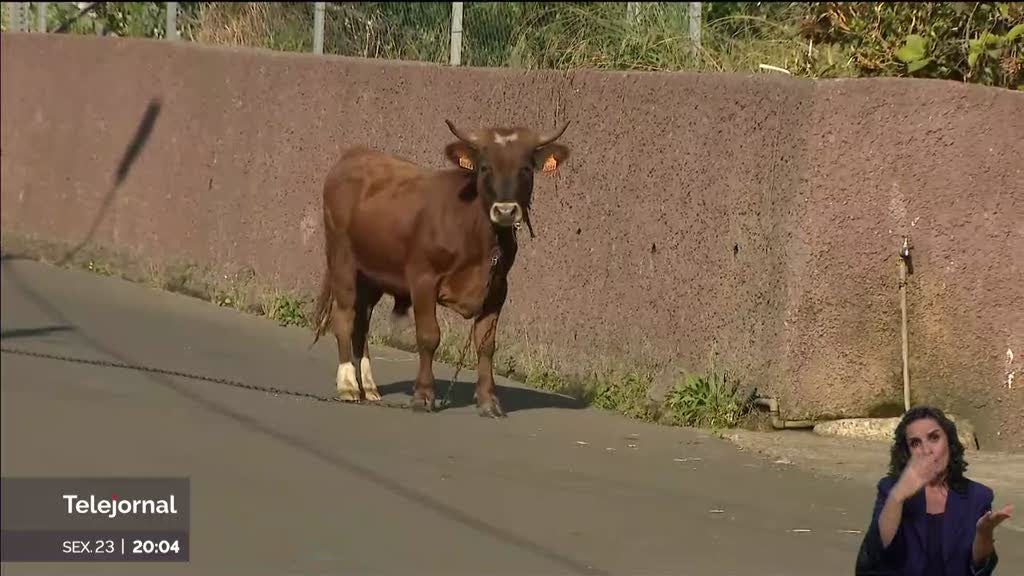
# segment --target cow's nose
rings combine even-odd
[[[520,222],[522,218],[522,210],[518,203],[514,202],[499,202],[493,204],[490,213],[490,217],[493,223],[503,226],[510,226]]]

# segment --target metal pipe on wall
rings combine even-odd
[[[911,248],[909,238],[905,236],[899,253],[900,257],[899,284],[901,307],[901,326],[904,400],[905,410],[909,410],[911,406],[910,397],[909,358],[908,325],[907,298],[907,285],[908,263]]]
[[[811,420],[786,420],[781,418],[777,399],[768,397],[758,397],[753,402],[754,405],[768,408],[772,427],[776,429],[792,429],[813,428],[818,422]]]

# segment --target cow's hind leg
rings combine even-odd
[[[332,289],[334,300],[334,306],[332,312],[332,328],[337,341],[339,363],[336,376],[336,394],[339,399],[345,401],[359,401],[360,394],[352,352],[352,336],[356,311],[355,307],[356,295],[356,274],[346,246],[340,246],[335,255],[334,267],[332,265]]]
[[[382,296],[382,291],[364,276],[359,274],[356,279],[356,292],[352,338],[352,352],[354,357],[359,359],[359,375],[364,397],[368,401],[380,401],[381,397],[372,375],[368,338],[372,311]]]

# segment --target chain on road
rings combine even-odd
[[[406,409],[405,405],[380,402],[353,401],[341,399],[334,395],[317,394],[310,392],[303,392],[247,383],[227,378],[218,378],[185,372],[154,367],[106,360],[100,360],[26,350],[3,346],[0,350],[4,353],[48,359],[104,367],[125,369],[202,381],[217,384],[243,389],[262,392],[279,396],[289,396],[309,399],[321,402],[331,402],[375,406],[389,408]],[[442,408],[451,403],[447,393],[441,404]]]

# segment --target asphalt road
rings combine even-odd
[[[2,361],[2,471],[3,475],[177,475],[191,477],[191,561],[186,564],[4,564],[3,574],[442,574],[815,575],[849,574],[874,497],[869,485],[814,475],[742,452],[726,442],[696,431],[643,424],[595,410],[574,408],[556,396],[512,388],[504,391],[509,417],[498,421],[480,418],[469,404],[432,414],[418,414],[398,408],[345,405],[245,389],[208,379],[222,379],[301,392],[331,394],[336,366],[333,338],[310,349],[310,333],[178,295],[80,271],[61,270],[30,261],[5,259],[2,274],[3,347],[91,360],[107,360],[203,376],[199,379],[3,352]],[[415,368],[412,354],[380,348],[373,350],[375,376],[387,403],[404,404]],[[474,374],[464,371],[459,378],[469,386]],[[470,402],[467,386],[458,398]],[[452,371],[438,366],[442,379]]]

